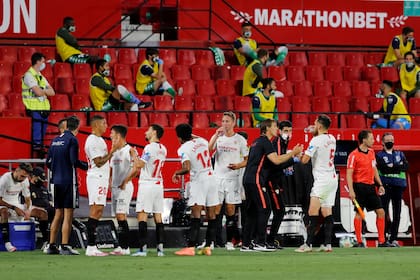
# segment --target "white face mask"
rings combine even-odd
[[[76,26],[73,25],[68,28],[69,32],[75,32],[76,30]]]
[[[284,141],[290,140],[291,136],[290,138],[289,134],[285,133],[283,133],[282,132],[281,137]]]
[[[44,61],[43,63],[41,63],[40,67],[40,71],[43,71],[46,67],[46,65]]]
[[[244,37],[246,38],[250,38],[252,36],[252,32],[250,31],[245,31],[243,34]]]
[[[414,66],[414,63],[412,62],[406,62],[406,66],[410,68]]]
[[[110,74],[110,70],[105,70],[101,73],[105,76],[109,76]]]

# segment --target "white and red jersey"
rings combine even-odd
[[[110,166],[112,169],[112,187],[119,187],[127,176],[129,175],[133,166],[133,160],[130,153],[131,146],[127,144],[114,152],[112,157],[110,161]]]
[[[248,150],[247,143],[245,138],[236,133],[232,136],[228,137],[225,135],[218,137],[216,144],[215,162],[214,171],[215,176],[222,178],[235,178],[239,176],[240,170],[233,170],[227,167],[230,164],[236,164],[243,161],[243,158],[248,156]]]
[[[334,136],[330,134],[322,134],[314,137],[311,140],[308,148],[305,152],[305,154],[311,157],[312,163],[312,171],[314,179],[321,178],[327,176],[331,176],[335,177],[335,172],[334,159],[336,148],[336,140]]]
[[[162,144],[158,142],[154,142],[146,145],[140,158],[145,164],[141,171],[139,181],[158,181],[162,179],[161,171],[167,156],[167,151],[166,147]]]
[[[209,151],[208,146],[208,141],[200,137],[201,138],[195,138],[182,144],[178,151],[178,156],[181,157],[181,162],[190,161],[191,167],[190,174],[190,178],[192,182],[196,179],[199,174],[203,172],[207,172],[211,173],[211,160]]]
[[[15,182],[12,177],[12,172],[6,172],[0,179],[0,197],[6,202],[12,205],[16,206],[21,205],[19,198],[19,194],[22,193],[23,197],[30,197],[29,181],[27,177],[21,182]]]
[[[108,161],[100,167],[97,167],[94,162],[95,158],[106,156],[108,153],[107,146],[103,138],[99,136],[93,135],[95,134],[90,134],[86,140],[85,145],[85,151],[87,158],[89,166],[87,173],[93,173],[97,174],[99,173],[104,176],[109,176],[110,170],[110,166]]]

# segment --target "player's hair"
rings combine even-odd
[[[317,121],[319,123],[326,129],[328,129],[330,127],[331,123],[331,118],[324,114],[322,114],[318,116]]]
[[[227,111],[223,113],[223,116],[227,116],[231,118],[233,121],[234,122],[236,122],[236,116],[234,112],[230,111]]]
[[[268,55],[268,51],[265,49],[259,49],[257,52],[257,57],[260,58],[264,57],[264,56]]]
[[[241,26],[242,28],[245,27],[251,26],[252,28],[252,24],[248,21],[246,21],[242,23]]]
[[[237,134],[241,135],[243,137],[247,140],[248,140],[248,134],[244,131],[238,131]]]
[[[104,64],[108,62],[104,59],[98,59],[95,64],[97,70],[97,72],[100,67],[106,65]]]
[[[282,120],[284,121],[279,121],[278,124],[279,129],[281,130],[286,127],[292,127],[292,122],[288,120]]]
[[[46,57],[41,53],[39,52],[36,52],[32,54],[31,59],[32,66],[36,64],[38,61],[43,60],[41,59]]]
[[[154,55],[158,55],[159,53],[158,49],[154,48],[147,48],[146,51],[146,57],[148,57]]]
[[[358,138],[359,144],[362,144],[364,139],[367,139],[370,133],[371,135],[372,133],[372,131],[370,130],[361,130],[358,135]]]
[[[100,120],[104,120],[105,118],[103,116],[99,115],[94,115],[91,119],[90,121],[90,125],[93,125],[93,123]]]
[[[79,127],[80,121],[76,116],[72,116],[68,118],[67,119],[67,129],[70,131],[74,131]]]
[[[384,141],[384,138],[387,136],[391,136],[389,135],[393,136],[393,133],[391,132],[385,132],[382,136],[382,141]]]
[[[391,89],[393,86],[393,82],[389,80],[383,80],[382,83],[390,87]]]
[[[262,83],[262,88],[264,89],[268,88],[266,87],[271,84],[274,80],[273,78],[265,78],[261,81]]]
[[[30,174],[31,174],[33,170],[32,165],[28,163],[23,162],[21,163],[20,163],[18,167],[19,167],[19,169],[23,170]]]
[[[127,132],[128,130],[126,126],[120,124],[116,124],[111,127],[111,130],[116,131],[114,132],[120,135],[124,138],[126,138]]]
[[[260,132],[261,134],[265,134],[266,133],[268,128],[271,127],[272,123],[273,123],[276,121],[272,119],[267,119],[263,121],[260,124]]]
[[[161,139],[164,133],[164,131],[163,127],[157,124],[151,124],[152,129],[155,131],[156,131],[156,135],[158,139]]]
[[[66,17],[64,17],[63,21],[63,25],[67,25],[71,23],[71,22],[75,20],[71,17],[69,16]]]
[[[176,130],[177,137],[181,138],[183,141],[187,141],[192,139],[192,129],[191,125],[184,123],[176,126],[175,130]]]
[[[414,53],[410,51],[410,52],[405,53],[404,55],[404,59],[408,58],[406,57],[409,56],[411,55],[414,59],[415,57]]]
[[[414,29],[411,27],[407,26],[402,29],[402,34],[405,35],[410,34],[408,33],[414,32]]]

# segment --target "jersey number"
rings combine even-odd
[[[161,169],[163,165],[163,161],[157,159],[153,162],[154,166],[154,170],[152,176],[154,178],[161,178]]]
[[[209,156],[209,152],[206,150],[202,153],[197,154],[197,160],[200,161],[204,169],[205,168],[211,168],[211,160]]]
[[[331,167],[333,166],[335,153],[335,149],[330,149],[329,165]]]

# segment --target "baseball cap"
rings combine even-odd
[[[43,168],[39,167],[37,167],[33,169],[32,174],[34,176],[38,177],[40,181],[44,182],[46,179],[46,175]]]

